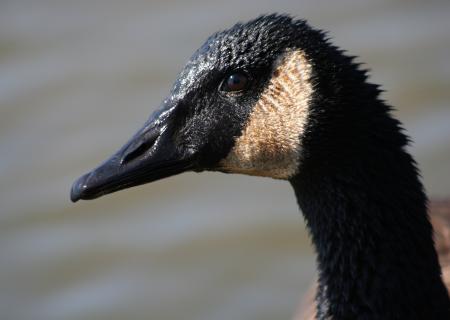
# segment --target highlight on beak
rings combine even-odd
[[[171,124],[171,115],[174,108],[168,109],[167,108],[155,113],[144,126],[119,151],[98,167],[92,171],[80,177],[72,186],[70,197],[71,201],[75,202],[81,199],[85,200],[94,199],[109,193],[154,181],[187,171],[195,167],[195,162],[193,158],[175,146],[173,135],[173,130]]]

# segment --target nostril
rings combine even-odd
[[[126,164],[134,160],[142,155],[150,149],[152,148],[156,141],[159,135],[157,132],[152,132],[152,133],[144,137],[139,141],[135,143],[132,144],[125,152],[120,163],[122,164]]]

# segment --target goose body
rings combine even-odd
[[[323,32],[312,28],[303,20],[296,20],[284,15],[267,15],[214,34],[192,57],[180,74],[167,98],[134,137],[106,162],[74,183],[71,194],[71,200],[91,199],[122,189],[150,182],[187,171],[216,171],[254,175],[286,180],[292,185],[317,253],[318,281],[314,316],[319,319],[450,319],[450,302],[433,239],[433,230],[427,211],[427,200],[414,160],[406,149],[408,139],[397,120],[390,115],[391,108],[380,99],[378,86],[367,82],[367,73],[347,55],[328,41]],[[446,221],[448,215],[442,214],[432,218]],[[437,229],[448,241],[447,229]]]

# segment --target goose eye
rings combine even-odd
[[[223,91],[230,92],[237,92],[241,91],[245,89],[248,83],[248,78],[246,74],[242,73],[233,73],[225,78],[223,82],[222,89]]]

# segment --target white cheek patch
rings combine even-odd
[[[297,174],[301,152],[301,137],[305,129],[309,108],[308,108],[312,93],[311,76],[311,66],[302,51],[298,50],[288,53],[273,73],[270,82],[253,108],[246,125],[241,136],[236,139],[234,146],[226,158],[221,161],[219,170],[229,172],[283,179],[287,179]]]

